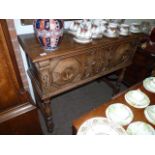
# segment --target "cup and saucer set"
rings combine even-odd
[[[118,29],[118,24],[116,23],[109,23],[105,32],[104,31],[104,36],[108,37],[109,38],[115,38],[119,36]]]
[[[130,26],[130,32],[133,33],[141,33],[141,24],[139,23],[132,23]]]
[[[84,44],[92,42],[92,33],[88,28],[84,27],[79,27],[77,30],[76,34],[74,36],[73,40],[78,43],[83,43]]]
[[[115,38],[120,36],[118,35],[124,36],[128,36],[129,34],[129,25],[127,24],[120,24],[120,25],[116,23],[109,23],[109,24],[106,31],[104,32],[104,36],[111,38]]]

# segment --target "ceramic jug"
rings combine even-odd
[[[63,34],[63,30],[64,24],[63,20],[57,19],[35,19],[33,23],[35,33],[38,40],[40,44],[43,48],[45,50],[53,51],[57,49],[59,46],[61,42]]]

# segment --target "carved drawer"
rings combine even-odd
[[[48,93],[52,93],[61,89],[67,89],[70,87],[74,87],[81,83],[81,82],[85,83],[88,79],[89,82],[91,78],[93,78],[98,74],[102,73],[105,69],[107,65],[105,56],[106,56],[104,52],[95,48],[92,49],[83,51],[82,50],[80,54],[72,55],[67,55],[65,56],[52,59],[35,63],[31,63],[31,72],[34,76],[35,77],[38,84],[38,85],[43,93],[44,94]]]

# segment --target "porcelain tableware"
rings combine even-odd
[[[155,124],[155,105],[149,105],[151,106],[146,107],[144,111],[145,116],[149,122],[153,124],[154,126]]]
[[[108,106],[105,112],[106,113],[106,117],[110,119],[110,120],[123,126],[125,126],[129,124],[133,119],[134,116],[132,110],[127,106],[121,103],[113,103],[115,104],[110,104],[112,105]]]
[[[77,31],[77,30],[80,26],[80,21],[73,21],[70,25],[69,29],[72,31]]]
[[[125,24],[121,24],[120,26],[120,30],[119,34],[123,36],[127,36],[129,33],[129,25]]]
[[[77,133],[77,135],[126,135],[126,132],[124,128],[117,124],[104,117],[94,117],[90,119],[89,119],[82,124],[79,129]]]
[[[154,129],[150,124],[140,121],[138,121],[131,123],[127,128],[127,133],[130,135],[154,135],[155,134],[155,130]]]
[[[118,31],[118,24],[116,23],[109,23],[107,31],[108,34],[116,34]]]
[[[147,107],[150,103],[150,100],[148,96],[139,89],[135,90],[128,91],[125,95],[125,99],[129,105],[130,105],[136,108],[143,108]]]
[[[90,32],[87,28],[83,28],[79,27],[77,31],[75,37],[76,35],[76,38],[80,39],[84,40],[82,39],[90,40],[90,39],[92,35],[91,30]]]
[[[144,88],[150,92],[155,93],[155,77],[149,77],[143,80],[143,84]]]
[[[85,44],[93,42],[92,41],[91,37],[90,39],[86,39],[78,38],[74,37],[73,40],[78,43]]]
[[[92,38],[94,39],[103,37],[102,36],[102,30],[100,26],[101,25],[92,24],[91,32],[92,34]]]
[[[140,33],[141,31],[141,24],[139,23],[132,23],[130,26],[130,32],[135,33]]]

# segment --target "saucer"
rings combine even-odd
[[[129,105],[130,105],[136,108],[143,108],[147,107],[150,103],[150,100],[148,96],[140,90],[132,90],[128,92],[125,94],[125,99]],[[141,96],[139,96],[143,98],[137,99],[134,97],[133,99],[133,96],[136,96],[136,91],[140,91],[138,92],[141,93]]]
[[[147,120],[154,125],[155,125],[155,105],[151,105],[151,106],[146,107],[144,111],[144,114]]]
[[[140,121],[137,121],[132,123],[128,126],[127,131],[127,133],[130,135],[154,135],[155,134],[155,130],[154,129],[150,124]]]
[[[86,44],[92,42],[92,39],[83,39],[75,37],[74,36],[73,40],[78,43]]]
[[[133,33],[141,33],[141,30],[138,30],[134,29],[136,30],[130,29],[130,32]]]
[[[129,124],[133,119],[134,116],[132,110],[127,106],[121,103],[114,103],[116,104],[111,104],[106,110],[106,117],[110,119],[110,120],[123,126],[125,126]]]
[[[103,35],[109,38],[115,38],[119,37],[119,34],[118,33],[116,34],[117,33],[111,34],[107,32],[104,32]]]
[[[93,118],[86,120],[80,127],[77,133],[77,135],[126,135],[126,133],[125,129],[121,126],[115,123],[104,117],[93,117]]]
[[[124,36],[128,36],[130,34],[128,33],[119,32],[119,35]]]
[[[102,34],[98,34],[98,35],[93,34],[92,37],[94,39],[98,39],[102,38]]]
[[[155,88],[154,88],[150,85],[150,81],[154,79],[155,79],[155,77],[151,77],[147,78],[143,80],[143,84],[144,88],[150,92],[155,93]]]

